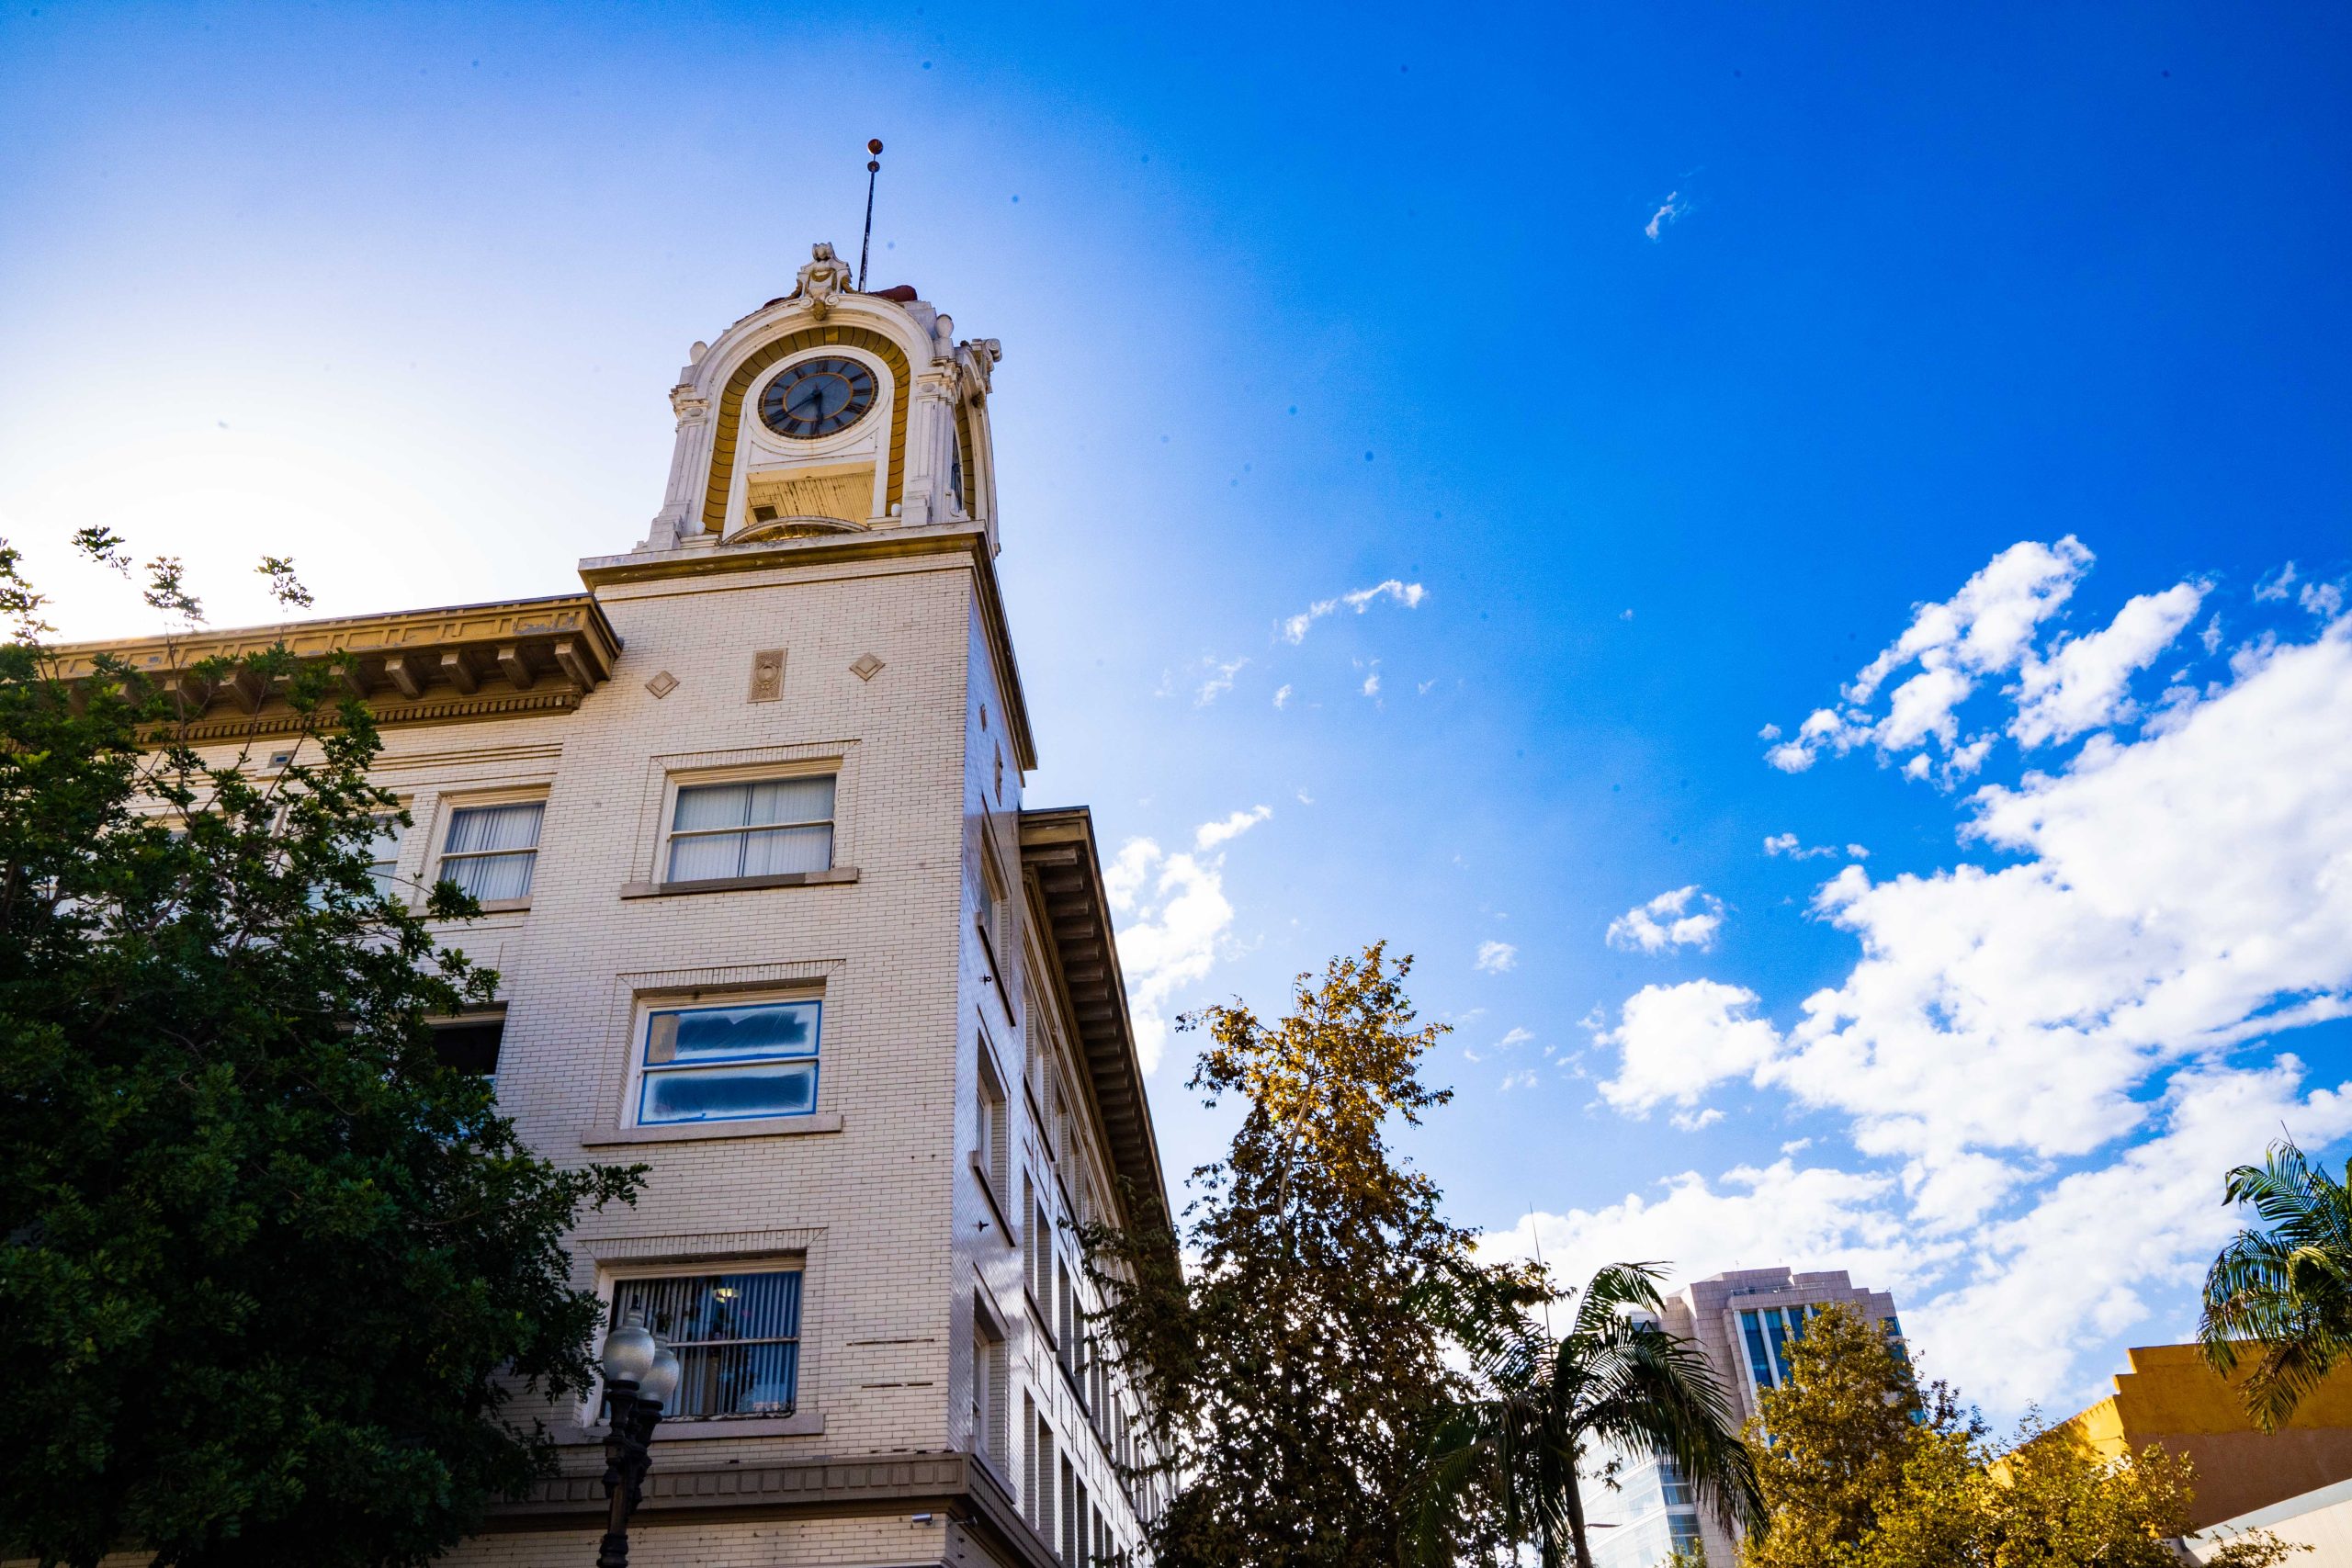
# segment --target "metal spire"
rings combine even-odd
[[[869,173],[869,185],[864,231],[861,243],[860,264],[856,288],[862,294],[865,289],[867,264],[870,243],[876,182],[879,167],[879,156],[885,145],[879,139],[871,139],[867,144],[870,156],[866,166]]]

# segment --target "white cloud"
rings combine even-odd
[[[1962,742],[1957,708],[1976,692],[1981,678],[2015,670],[2033,655],[2032,642],[2041,626],[2063,608],[2093,559],[2091,553],[2070,535],[2051,546],[2025,540],[1999,553],[1948,600],[1917,606],[1905,631],[1861,669],[1842,691],[1842,708],[1819,708],[1804,722],[1794,738],[1767,750],[1769,765],[1788,773],[1804,772],[1826,750],[1840,755],[1868,744],[1883,755],[1936,741],[1952,759],[1947,779],[1973,772],[1990,748],[1980,739]],[[1882,689],[1897,672],[1917,665],[1916,671],[1888,693],[1885,714],[1871,711]],[[1905,776],[1924,776],[1927,766],[1915,759]]]
[[[2027,655],[2015,691],[2017,712],[2007,730],[2025,748],[2067,739],[2132,716],[2134,709],[2129,695],[2129,681],[2170,646],[2196,615],[2205,592],[2200,585],[2184,581],[2161,593],[2134,596],[2103,630],[2062,642],[2048,659]]]
[[[1518,950],[1514,944],[1496,940],[1487,940],[1479,944],[1474,961],[1475,967],[1481,972],[1500,973],[1510,970],[1516,965]]]
[[[1718,1109],[1710,1107],[1697,1111],[1676,1111],[1669,1116],[1669,1122],[1679,1131],[1697,1132],[1724,1120],[1724,1112]]]
[[[1919,1278],[1922,1250],[1886,1201],[1896,1185],[1887,1177],[1821,1168],[1798,1168],[1786,1157],[1764,1168],[1738,1166],[1712,1184],[1695,1170],[1661,1179],[1655,1196],[1634,1193],[1601,1209],[1529,1213],[1510,1230],[1491,1233],[1480,1241],[1481,1255],[1496,1259],[1525,1259],[1540,1255],[1561,1282],[1581,1285],[1600,1266],[1619,1261],[1665,1261],[1679,1281],[1746,1267],[1848,1268],[1859,1281],[1901,1290]]]
[[[1532,1032],[1522,1027],[1514,1026],[1494,1043],[1497,1050],[1507,1050],[1532,1040],[1534,1036]]]
[[[1724,907],[1720,899],[1705,894],[1695,885],[1664,893],[1612,919],[1603,940],[1613,948],[1653,954],[1692,945],[1702,951],[1711,950],[1723,921]]]
[[[2109,728],[2131,711],[2127,680],[2195,622],[2204,590],[2193,583],[2134,600],[2101,631],[2037,648],[2037,632],[2088,555],[2074,545],[2007,573],[2007,585],[1923,610],[1902,642],[1865,668],[1847,694],[1867,704],[1925,650],[1970,679],[2014,671],[2020,739],[2038,745],[2088,732],[2064,765],[1975,790],[1962,815],[1958,864],[1878,881],[1852,863],[1817,889],[1811,912],[1857,944],[1844,976],[1804,1000],[1795,1025],[1779,1032],[1752,990],[1713,979],[1639,990],[1596,1037],[1618,1055],[1600,1098],[1632,1116],[1669,1105],[1695,1124],[1711,1087],[1742,1082],[1840,1118],[1859,1169],[1741,1169],[1711,1182],[1693,1173],[1598,1212],[1537,1217],[1547,1257],[1670,1257],[1694,1275],[1747,1264],[1840,1267],[1904,1293],[1905,1320],[1935,1367],[1998,1408],[2096,1393],[2101,1349],[2127,1332],[2174,1338],[2188,1330],[2197,1280],[2235,1217],[2219,1203],[2221,1175],[2286,1126],[2313,1148],[2352,1132],[2352,1084],[2311,1089],[2290,1055],[2240,1061],[2251,1043],[2352,1013],[2352,617],[2335,618],[2302,643],[2265,633],[2232,653],[2227,681],[2177,686],[2136,733]],[[1805,761],[1885,720],[1852,704],[1799,730]],[[1955,728],[1945,767],[1984,740]],[[1768,853],[1803,853],[1795,836],[1774,834]],[[1935,759],[1921,750],[1904,769],[1926,774]]]
[[[1769,741],[1780,739],[1783,732],[1778,724],[1767,722],[1758,732],[1758,739]]]
[[[1368,673],[1362,686],[1362,694],[1367,697],[1376,697],[1381,690],[1381,678],[1376,669]]]
[[[2204,628],[2199,632],[2199,641],[2208,656],[2217,652],[2222,639],[2222,633],[2221,617],[2218,612],[2211,615]]]
[[[1285,708],[1294,688],[1290,683],[1283,683],[1272,694],[1272,705],[1278,709]]]
[[[1256,825],[1268,819],[1272,814],[1272,807],[1262,804],[1246,810],[1237,810],[1219,821],[1201,825],[1195,831],[1195,849],[1204,851],[1214,849],[1239,836]]]
[[[1538,1080],[1538,1074],[1532,1069],[1521,1069],[1506,1073],[1499,1085],[1499,1090],[1506,1093],[1517,1089],[1534,1088]]]
[[[1669,1100],[1685,1108],[1695,1105],[1700,1095],[1718,1082],[1747,1077],[1771,1062],[1781,1045],[1780,1036],[1769,1021],[1750,1016],[1759,998],[1753,991],[1706,978],[1669,987],[1646,986],[1623,1004],[1616,1028],[1596,1033],[1596,1043],[1620,1051],[1618,1074],[1599,1085],[1603,1099],[1613,1107],[1637,1116]]]
[[[1788,1055],[1769,1074],[1811,1103],[1847,1111],[1865,1151],[1937,1162],[1967,1148],[2024,1150],[2042,1158],[2082,1154],[2136,1127],[2144,1112],[2132,1091],[2163,1061],[2352,1010],[2352,636],[2341,621],[2311,644],[2275,647],[2231,688],[2191,707],[2164,731],[2131,744],[2096,737],[2064,772],[1978,791],[1965,837],[2024,858],[1995,870],[1971,864],[1875,884],[1852,866],[1820,890],[1816,911],[1859,939],[1863,956],[1841,985],[1807,998]]]
[[[1223,855],[1212,852],[1272,814],[1261,806],[1196,828],[1193,852],[1167,853],[1150,838],[1129,839],[1104,870],[1106,891],[1117,928],[1117,942],[1140,1062],[1147,1075],[1154,1071],[1163,1053],[1178,996],[1204,980],[1229,944],[1234,911],[1222,888]]]
[[[2102,1367],[2079,1365],[2085,1354],[2128,1331],[2177,1337],[2188,1323],[2150,1320],[2164,1303],[2192,1290],[2240,1218],[2218,1201],[2223,1170],[2252,1158],[2284,1127],[2312,1149],[2352,1129],[2352,1084],[2298,1097],[2299,1063],[2287,1057],[2261,1071],[2193,1070],[2176,1075],[2161,1098],[2162,1132],[2100,1167],[2070,1174],[2050,1185],[2030,1209],[1982,1229],[1969,1243],[1977,1261],[1943,1290],[1905,1309],[1905,1325],[1973,1393],[2012,1409],[2039,1399],[2064,1407],[2104,1393]]]
[[[1783,832],[1769,836],[1763,841],[1764,852],[1770,857],[1784,857],[1795,860],[1836,857],[1842,853],[1850,860],[1867,859],[1870,852],[1859,843],[1848,843],[1842,851],[1836,845],[1804,846],[1795,832]]]
[[[1194,701],[1196,706],[1207,705],[1233,688],[1235,675],[1250,662],[1244,657],[1227,663],[1218,663],[1211,660],[1207,664],[1210,673],[1197,690]]]
[[[1280,636],[1294,646],[1303,642],[1314,622],[1346,607],[1361,615],[1383,598],[1408,609],[1417,608],[1426,596],[1426,590],[1421,583],[1408,583],[1394,578],[1371,586],[1315,602],[1306,610],[1290,616],[1281,624]]]
[[[1681,200],[1679,190],[1668,194],[1653,213],[1644,227],[1645,235],[1655,243],[1661,239],[1664,229],[1683,217],[1688,211],[1688,204]]]
[[[2258,581],[2251,596],[2257,602],[2281,601],[2287,599],[2298,579],[2296,564],[2290,560],[2276,572]]]
[[[2344,594],[2341,584],[2335,582],[2305,584],[2298,598],[2299,605],[2309,613],[2324,617],[2333,617],[2343,609]]]

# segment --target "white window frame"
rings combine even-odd
[[[592,1351],[592,1362],[600,1362],[605,1338],[611,1329],[621,1286],[637,1281],[734,1274],[797,1273],[801,1277],[797,1332],[792,1341],[799,1348],[795,1365],[793,1414],[789,1417],[759,1412],[738,1415],[673,1416],[676,1423],[695,1425],[794,1419],[809,1412],[810,1363],[811,1273],[805,1252],[747,1257],[732,1257],[672,1263],[632,1264],[615,1260],[599,1268],[598,1292],[604,1310]],[[583,1395],[578,1423],[584,1429],[601,1429],[605,1391],[600,1374]]]
[[[438,885],[447,855],[447,847],[458,813],[465,810],[536,803],[541,807],[540,832],[532,849],[527,852],[495,852],[506,854],[530,853],[533,858],[532,893],[520,897],[481,900],[485,913],[527,910],[538,887],[536,863],[547,848],[547,809],[550,793],[545,784],[506,789],[455,792],[444,795],[435,803],[435,822],[425,865],[431,869],[427,887]],[[461,859],[481,858],[471,854],[460,854]]]
[[[793,880],[842,870],[844,790],[847,770],[845,757],[831,756],[805,761],[741,764],[723,767],[671,772],[665,776],[660,808],[650,885],[657,888],[692,887],[737,882],[758,884]],[[685,790],[706,786],[735,785],[828,776],[833,780],[832,816],[827,819],[830,836],[826,872],[673,881],[669,877],[674,840],[681,836],[675,825],[680,795]],[[685,837],[707,837],[729,832],[742,833],[758,829],[741,827],[687,830]]]
[[[741,991],[703,991],[682,994],[646,994],[636,997],[628,1042],[628,1058],[620,1125],[625,1128],[740,1128],[768,1122],[804,1122],[821,1114],[825,1104],[828,1010],[823,987],[799,986]],[[818,1006],[817,1049],[809,1057],[776,1057],[780,1060],[808,1060],[816,1066],[817,1088],[809,1111],[673,1121],[640,1122],[649,1031],[654,1014],[673,1011],[758,1006],[774,1003],[808,1003]]]

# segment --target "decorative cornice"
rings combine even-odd
[[[368,703],[379,725],[433,723],[571,711],[610,674],[622,643],[592,593],[200,632],[178,638],[153,637],[63,645],[55,651],[61,676],[68,681],[88,679],[106,658],[165,679],[188,705],[187,739],[201,741],[277,735],[303,729],[309,723],[253,676],[209,685],[182,672],[205,660],[250,659],[282,644],[300,660],[355,659],[345,682]]]
[[[1145,1223],[1168,1223],[1171,1215],[1116,951],[1109,901],[1090,812],[1085,807],[1022,811],[1019,833],[1023,865],[1034,875],[1043,899],[1050,947],[1088,1070],[1095,1106],[1108,1139],[1114,1169],[1159,1212],[1134,1217]]]
[[[867,532],[587,558],[578,565],[582,581],[594,590],[621,584],[685,579],[753,570],[959,554],[969,557],[1018,766],[1025,773],[1037,767],[1035,743],[987,531],[967,521],[956,524],[899,527]]]
[[[1022,1568],[1054,1568],[1058,1562],[1051,1544],[1023,1520],[1008,1488],[984,1463],[961,1451],[949,1451],[780,1462],[691,1465],[660,1455],[647,1478],[643,1503],[632,1529],[705,1525],[717,1519],[880,1516],[926,1511],[937,1513]],[[495,1533],[582,1528],[604,1516],[607,1504],[599,1473],[583,1472],[540,1483],[524,1498],[493,1506],[487,1528]]]

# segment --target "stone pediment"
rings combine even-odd
[[[568,712],[611,674],[621,643],[593,595],[572,595],[196,633],[185,637],[67,645],[57,650],[61,676],[86,680],[107,655],[176,688],[191,718],[187,738],[199,741],[293,732],[304,723],[275,692],[251,677],[207,682],[182,672],[208,660],[251,657],[282,643],[300,659],[352,658],[343,679],[354,694],[366,699],[380,726]]]

